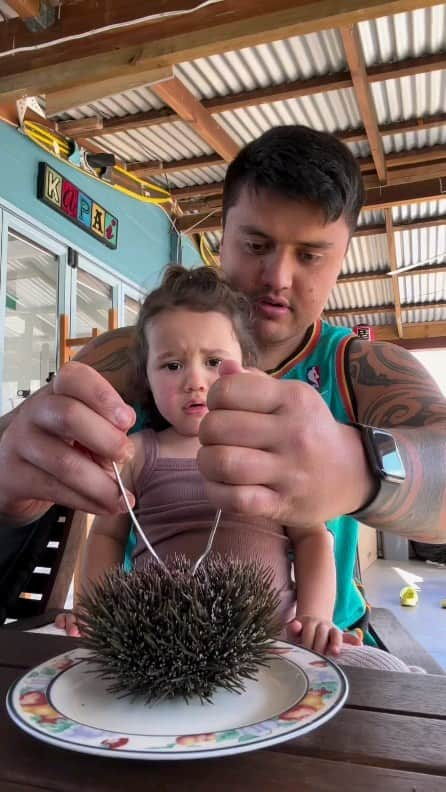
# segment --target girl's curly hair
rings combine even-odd
[[[222,272],[214,267],[204,266],[188,269],[178,265],[171,265],[166,269],[160,286],[148,294],[141,307],[135,328],[134,381],[134,399],[147,411],[152,429],[159,431],[169,425],[156,407],[147,378],[146,369],[149,350],[145,329],[147,322],[161,312],[181,307],[197,312],[215,311],[227,316],[230,321],[241,348],[243,365],[248,366],[257,365],[257,352],[253,335],[250,304],[244,295],[232,289],[226,281]]]

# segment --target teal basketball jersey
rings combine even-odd
[[[325,401],[336,420],[346,424],[356,420],[345,376],[344,356],[346,347],[354,336],[349,328],[336,327],[319,320],[314,325],[307,341],[302,349],[274,370],[267,373],[277,378],[303,381],[313,386]],[[333,622],[342,630],[349,629],[365,614],[366,604],[354,581],[354,575],[359,529],[358,522],[350,516],[342,516],[327,522],[327,527],[333,535],[337,577],[337,595]],[[125,568],[130,569],[132,564],[131,557],[136,541],[132,530],[126,550]],[[137,421],[131,432],[142,430],[147,425],[146,416],[136,405]]]
[[[348,424],[357,421],[345,376],[344,356],[346,348],[350,340],[354,337],[350,328],[336,327],[320,320],[315,324],[305,345],[299,352],[269,373],[276,378],[299,380],[311,385],[319,392],[337,421]],[[358,522],[350,516],[342,516],[327,522],[327,527],[333,535],[337,577],[337,593],[334,617],[334,622],[341,629],[347,629],[352,626],[364,615],[366,604],[354,581],[354,577],[359,529]]]

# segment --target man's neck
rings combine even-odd
[[[258,345],[259,353],[259,358],[258,367],[265,371],[273,371],[280,367],[283,363],[291,357],[299,353],[305,346],[311,333],[313,325],[300,335],[293,336],[285,341],[274,344],[263,345]]]

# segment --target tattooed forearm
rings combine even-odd
[[[124,399],[129,398],[132,377],[134,333],[134,327],[127,327],[101,334],[90,342],[76,355],[75,360],[90,365],[105,377],[116,389]]]
[[[392,429],[404,461],[406,472],[406,482],[396,488],[391,496],[379,495],[360,518],[374,527],[390,531],[422,541],[446,543],[446,400],[428,373],[415,357],[402,348],[382,343],[370,344],[355,340],[351,343],[347,371],[357,403],[358,420],[362,423]]]

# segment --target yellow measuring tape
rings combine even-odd
[[[114,166],[112,170],[130,183],[128,187],[121,184],[111,184],[88,171],[69,161],[68,158],[72,152],[72,148],[67,138],[54,131],[34,122],[25,120],[22,127],[24,134],[48,152],[63,160],[66,164],[99,181],[103,184],[140,201],[156,205],[170,203],[172,199],[170,193],[158,185],[154,183],[139,177],[119,166]],[[131,189],[133,184],[136,189]]]

